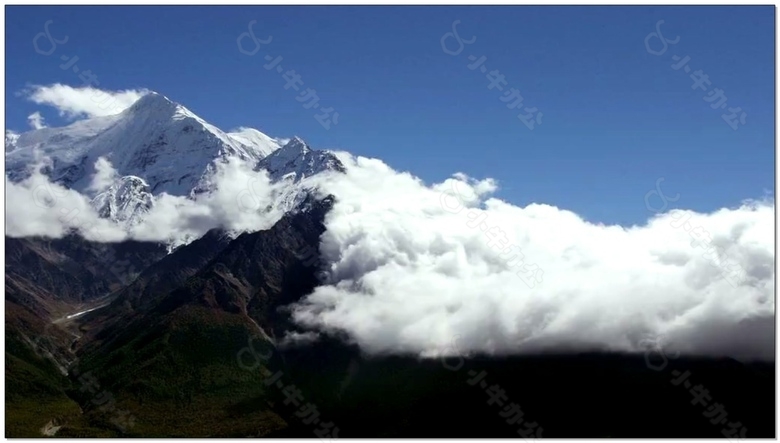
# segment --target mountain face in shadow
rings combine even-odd
[[[774,436],[774,363],[743,363],[730,359],[680,357],[664,361],[656,355],[586,353],[556,354],[516,357],[421,359],[409,356],[377,357],[361,356],[357,349],[334,340],[324,340],[316,344],[284,351],[286,374],[306,395],[306,399],[317,405],[323,417],[339,425],[343,437],[486,438],[532,438],[536,436],[555,438],[641,437],[724,438],[723,429],[729,429],[729,423],[740,423],[750,437]],[[271,436],[312,436],[312,428],[290,414],[291,427]],[[687,373],[689,378],[676,385],[672,382]],[[722,407],[727,419],[714,412]]]
[[[25,294],[49,294],[38,299],[42,302],[57,300],[72,303],[86,302],[108,294],[131,282],[140,272],[166,255],[165,248],[156,243],[133,241],[118,243],[100,243],[88,241],[76,235],[70,235],[60,239],[48,239],[32,237],[23,238],[6,237],[6,278],[10,280],[9,288],[19,297],[14,299],[21,303]]]
[[[39,429],[49,423],[50,428],[56,427],[55,422],[67,421],[73,426],[81,426],[81,415],[78,404],[67,393],[74,387],[63,374],[75,357],[71,346],[79,339],[77,333],[56,323],[68,320],[67,315],[104,303],[111,293],[132,281],[140,271],[166,255],[166,249],[158,244],[133,241],[122,243],[97,243],[73,235],[58,239],[6,237],[5,333],[6,343],[6,416],[8,421],[7,436],[41,436]],[[98,431],[95,435],[106,435]]]
[[[310,292],[317,283],[310,256],[305,253],[308,245],[317,245],[324,228],[322,221],[333,200],[320,201],[306,201],[301,210],[287,215],[269,230],[243,234],[232,240],[223,233],[215,231],[175,251],[142,272],[132,283],[116,293],[110,306],[84,315],[79,328],[84,337],[76,352],[79,359],[69,368],[70,383],[75,383],[83,373],[99,374],[101,387],[114,394],[119,408],[132,414],[136,425],[121,429],[111,425],[103,413],[81,392],[74,398],[84,409],[90,429],[63,428],[58,435],[92,435],[103,428],[122,436],[232,436],[263,435],[288,426],[268,403],[269,396],[262,375],[280,364],[278,355],[249,370],[239,363],[239,355],[249,344],[264,353],[274,348],[273,334],[283,332],[287,318],[277,310]],[[198,425],[182,427],[180,419]]]
[[[6,330],[54,354],[59,354],[57,347],[46,343],[52,339],[61,343],[63,334],[57,332],[57,328],[48,327],[52,321],[76,311],[100,304],[114,291],[133,281],[140,271],[166,255],[165,248],[158,244],[134,241],[119,243],[102,243],[90,242],[74,234],[60,239],[28,238],[16,238],[6,237]]]

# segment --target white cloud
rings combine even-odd
[[[101,192],[107,189],[118,178],[118,174],[109,161],[103,157],[99,157],[94,166],[96,171],[92,178],[92,180],[86,190],[97,192]]]
[[[149,92],[145,89],[135,90],[110,91],[101,90],[91,87],[82,87],[76,88],[66,85],[56,83],[49,85],[34,85],[24,90],[21,94],[34,103],[51,106],[58,110],[60,116],[73,119],[77,118],[103,116],[116,114],[128,108],[141,97]]]
[[[108,220],[99,218],[89,203],[89,199],[78,193],[53,183],[41,171],[40,166],[36,166],[28,178],[18,183],[11,182],[6,175],[5,183],[8,208],[6,215],[6,234],[12,237],[41,236],[59,238],[74,230],[88,239],[98,241],[121,241],[127,236],[120,228]]]
[[[216,189],[215,191],[198,195],[195,199],[169,195],[164,193],[156,197],[154,208],[139,225],[133,227],[130,234],[132,238],[143,240],[171,240],[175,245],[198,238],[213,228],[219,227],[236,232],[256,231],[270,228],[284,214],[274,206],[277,187],[271,184],[266,172],[254,172],[249,164],[233,158],[229,162],[218,165],[215,173],[207,187]]]
[[[32,129],[41,129],[46,127],[43,116],[37,111],[27,117],[28,122]]]
[[[507,354],[569,349],[588,350],[639,351],[650,341],[662,340],[667,349],[688,353],[774,358],[774,202],[749,202],[740,207],[707,214],[688,212],[657,215],[641,226],[626,227],[591,224],[570,211],[539,203],[518,207],[488,196],[497,186],[491,180],[475,181],[460,173],[445,182],[429,186],[409,174],[395,172],[380,161],[339,154],[348,171],[346,175],[333,175],[322,187],[338,199],[328,216],[320,247],[329,279],[292,309],[297,323],[325,333],[344,332],[369,353],[410,353],[427,356],[467,353]],[[710,259],[725,254],[746,272],[746,279],[732,286]],[[507,242],[520,248],[505,256],[490,246],[488,235],[493,227],[506,231]],[[699,226],[711,233],[712,243],[723,249],[711,257],[691,234]],[[522,272],[524,263],[538,265],[537,274]]]
[[[20,136],[19,134],[11,130],[6,130],[5,135],[5,149],[6,153],[10,152],[16,149],[16,145]]]
[[[253,171],[250,165],[237,159],[231,159],[225,163],[219,163],[207,186],[215,188],[214,192],[200,194],[193,199],[163,193],[155,197],[153,206],[140,223],[124,228],[97,215],[89,197],[51,182],[41,171],[42,164],[36,166],[30,176],[21,182],[13,183],[6,177],[7,200],[10,208],[6,215],[6,234],[12,237],[39,236],[60,238],[74,229],[90,241],[115,242],[130,239],[165,242],[172,245],[179,245],[198,238],[213,228],[221,228],[236,233],[269,229],[284,214],[274,205],[277,187],[271,184],[267,174]],[[103,191],[118,178],[116,172],[106,159],[101,158],[96,162],[90,190]]]
[[[774,201],[756,201],[706,214],[684,211],[655,215],[642,225],[627,227],[592,224],[571,212],[541,203],[519,207],[491,197],[498,185],[492,180],[474,180],[460,173],[442,183],[428,185],[408,173],[398,173],[380,161],[338,153],[348,172],[316,175],[306,180],[337,199],[327,216],[320,246],[327,281],[291,308],[295,321],[313,334],[344,333],[368,353],[410,353],[425,356],[480,353],[507,354],[562,350],[642,351],[648,342],[661,341],[668,351],[772,360],[774,352]],[[281,189],[241,161],[219,163],[211,180],[217,190],[191,199],[163,194],[155,198],[155,204],[143,221],[127,232],[98,217],[85,196],[52,184],[38,172],[18,184],[7,182],[7,236],[43,235],[57,237],[76,227],[88,240],[119,241],[129,238],[179,243],[193,240],[215,226],[238,232],[268,229],[283,215],[275,206]],[[111,165],[102,159],[95,167],[94,188],[105,186],[114,175]],[[712,262],[726,257],[746,273],[742,280],[723,279],[724,266]],[[492,227],[506,231],[506,245],[517,247],[504,254],[491,246]],[[714,255],[705,251],[703,239],[708,233],[718,250]]]

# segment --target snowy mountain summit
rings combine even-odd
[[[263,169],[267,170],[272,181],[287,180],[298,182],[305,178],[327,170],[344,171],[343,165],[334,155],[326,151],[313,150],[299,137],[295,136],[285,145],[259,161],[256,169]]]
[[[91,202],[101,217],[111,219],[132,226],[141,221],[145,213],[153,207],[154,198],[150,191],[149,186],[143,179],[133,176],[125,176],[119,178],[105,190],[99,193]]]
[[[6,132],[6,175],[12,181],[17,182],[29,176],[32,167],[46,158],[48,162],[42,170],[54,181],[93,198],[92,203],[101,216],[129,225],[137,223],[154,204],[155,197],[163,193],[188,197],[211,191],[211,177],[218,163],[236,157],[255,166],[255,170],[267,169],[272,182],[289,182],[291,188],[283,192],[285,210],[290,210],[304,189],[295,185],[305,178],[327,170],[343,171],[343,166],[331,152],[314,150],[296,136],[289,140],[272,138],[253,128],[240,128],[233,132],[225,132],[207,122],[185,107],[158,93],[149,92],[120,114],[79,120],[65,127],[39,129],[19,134]],[[108,160],[117,173],[116,182],[97,193],[90,187],[97,160],[102,157]]]

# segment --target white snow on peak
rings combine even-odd
[[[257,167],[267,170],[272,181],[284,179],[296,182],[325,170],[333,170],[344,171],[343,165],[331,152],[323,150],[313,150],[299,136],[294,136],[288,143],[259,161]]]
[[[89,194],[97,160],[103,156],[110,162],[118,177],[114,183],[93,198],[92,203],[100,215],[126,226],[133,226],[153,207],[156,197],[162,193],[193,198],[199,194],[211,192],[216,182],[211,177],[217,170],[217,163],[236,157],[267,170],[272,181],[281,184],[277,202],[284,211],[295,210],[310,190],[309,177],[326,170],[344,171],[343,166],[331,152],[311,149],[301,138],[281,139],[272,138],[255,129],[242,127],[227,133],[210,124],[185,107],[158,93],[149,92],[119,114],[79,120],[65,127],[49,127],[18,134],[6,131],[6,175],[12,181],[22,180],[30,174],[30,167],[47,158],[44,171],[54,181],[84,194]]]
[[[50,157],[53,162],[50,173],[53,179],[81,192],[88,187],[96,159],[106,157],[121,176],[131,175],[145,178],[154,194],[165,192],[174,195],[187,195],[214,169],[212,163],[233,156],[250,161],[259,160],[264,155],[252,147],[239,143],[216,127],[206,122],[183,106],[172,101],[163,95],[150,92],[120,114],[81,120],[62,128],[45,128],[20,134],[14,150],[6,154],[7,173],[12,180],[23,178],[27,173],[27,167],[39,157]]]
[[[253,128],[240,127],[227,134],[234,141],[246,149],[253,150],[259,154],[260,158],[265,157],[274,151],[279,149],[288,141],[281,139],[274,139],[259,131]]]
[[[125,226],[130,227],[140,222],[145,214],[154,206],[154,199],[150,191],[149,186],[142,178],[133,176],[127,176],[119,178],[104,191],[95,196],[91,203],[101,217],[108,218]]]
[[[314,186],[308,178],[325,171],[332,171],[345,172],[344,166],[331,152],[324,150],[313,150],[300,137],[294,136],[283,147],[273,152],[258,162],[256,169],[266,169],[272,182],[285,184],[275,197],[277,207],[285,212],[297,210],[311,192]]]
[[[5,151],[7,152],[12,151],[16,148],[18,139],[20,135],[17,133],[10,130],[6,130],[5,135]]]

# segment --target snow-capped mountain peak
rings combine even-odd
[[[150,91],[139,99],[128,108],[129,111],[134,113],[141,112],[161,112],[166,113],[183,107],[172,101],[167,97],[154,91]]]
[[[286,140],[272,138],[261,132],[253,128],[242,127],[226,134],[234,141],[247,149],[251,149],[257,151],[263,158],[274,151],[280,149],[286,142]]]
[[[162,193],[192,198],[212,191],[216,181],[210,179],[220,163],[236,157],[255,165],[256,169],[267,169],[272,182],[282,182],[277,201],[283,211],[295,210],[309,190],[310,184],[301,180],[327,170],[344,171],[344,167],[334,155],[327,151],[314,150],[298,136],[287,139],[275,139],[255,129],[242,127],[227,133],[210,124],[185,107],[156,92],[149,92],[119,114],[80,120],[64,127],[55,128],[49,127],[18,134],[6,132],[6,169],[8,178],[13,181],[23,180],[30,172],[30,166],[45,158],[48,166],[43,169],[53,181],[85,194],[91,194],[92,177],[97,171],[95,166],[99,158],[106,158],[114,169],[117,177],[112,184],[93,198],[91,202],[100,215],[127,226],[135,225],[154,205],[155,198]]]
[[[150,92],[119,114],[82,120],[60,128],[45,128],[20,134],[15,143],[16,148],[6,154],[8,176],[13,180],[22,179],[28,172],[28,165],[40,157],[50,157],[53,163],[49,173],[52,179],[79,191],[84,191],[89,185],[98,157],[106,157],[121,176],[130,175],[145,178],[154,194],[164,192],[174,195],[188,195],[213,169],[213,163],[233,156],[250,161],[257,161],[265,156],[266,145],[256,148],[253,143],[239,143],[218,128],[208,123],[183,106],[158,93]]]
[[[296,135],[295,134],[283,147],[284,149],[293,150],[300,150],[304,154],[311,150],[310,148],[303,139]]]
[[[133,176],[125,176],[118,179],[105,190],[99,193],[92,201],[93,206],[101,217],[108,218],[129,226],[134,225],[141,221],[143,217],[154,205],[154,200],[148,185],[142,178]]]
[[[297,182],[305,178],[326,170],[333,170],[344,172],[344,168],[340,161],[329,151],[311,149],[299,136],[294,136],[282,147],[259,161],[257,167],[267,170],[272,181],[285,180]]]
[[[314,150],[304,141],[300,137],[294,136],[283,146],[258,162],[256,169],[265,169],[273,182],[286,184],[275,197],[278,207],[285,212],[299,210],[309,196],[310,192],[315,185],[308,179],[315,175],[328,171],[345,172],[345,168],[335,155],[326,150]]]
[[[16,149],[16,147],[20,134],[6,129],[5,136],[5,151],[8,152]]]

